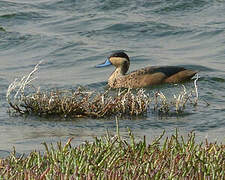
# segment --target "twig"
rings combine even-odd
[[[198,96],[199,98],[198,91],[197,81],[199,78],[199,76],[197,72],[197,76],[195,80],[194,81],[195,92],[196,96],[194,105],[196,106],[198,102]]]

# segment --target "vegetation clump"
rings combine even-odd
[[[172,111],[179,113],[183,112],[187,104],[194,106],[197,104],[198,98],[196,79],[194,83],[195,85],[195,91],[187,92],[185,87],[183,85],[183,89],[178,95],[174,95],[173,100],[168,100],[162,92],[157,92],[151,97],[143,88],[136,91],[129,89],[119,90],[116,92],[109,89],[104,92],[100,93],[92,91],[88,91],[85,89],[79,88],[73,91],[66,90],[42,91],[34,86],[30,83],[36,78],[33,77],[38,68],[39,64],[38,63],[29,75],[23,77],[19,80],[17,79],[9,85],[6,97],[11,109],[20,114],[30,113],[42,116],[45,115],[57,115],[67,117],[87,117],[98,118],[114,116],[142,116],[147,114],[151,110],[166,114],[170,113]]]
[[[72,139],[69,139],[67,143],[63,146],[61,142],[57,142],[57,147],[43,143],[46,150],[42,153],[34,151],[27,156],[23,156],[17,157],[15,150],[9,157],[0,160],[0,178],[3,179],[86,179],[171,179],[225,179],[225,144],[209,143],[206,139],[205,143],[195,143],[195,133],[190,133],[186,139],[176,133],[162,141],[163,134],[148,145],[145,138],[137,142],[129,130],[130,141],[121,138],[118,133],[113,138],[108,134],[101,138],[95,138],[94,142],[86,142],[76,147],[72,147],[71,143]]]

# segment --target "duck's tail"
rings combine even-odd
[[[179,72],[169,77],[164,80],[166,83],[177,83],[185,81],[191,79],[197,72],[198,74],[198,71],[190,70],[185,69],[185,70]]]

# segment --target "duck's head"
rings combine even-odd
[[[114,65],[121,73],[122,74],[124,75],[128,70],[129,68],[130,62],[129,58],[127,54],[121,51],[120,52],[116,52],[110,55],[103,64],[100,64],[95,67],[101,68],[100,67],[110,66],[108,65]]]

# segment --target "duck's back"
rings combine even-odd
[[[150,74],[161,73],[165,74],[166,77],[169,77],[181,71],[187,70],[185,68],[178,66],[148,66],[150,67],[146,67],[139,70],[136,70],[130,73],[133,74],[133,73],[139,75]]]
[[[158,84],[165,83],[176,83],[184,81],[189,79],[194,76],[197,72],[192,70],[188,70],[182,67],[176,66],[153,66],[149,67],[146,67],[139,70],[134,71],[127,75],[126,76],[125,80],[127,81],[129,85],[128,86],[137,88],[138,87],[144,87]]]

